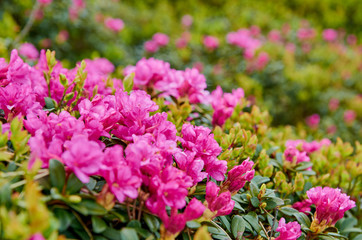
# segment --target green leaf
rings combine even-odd
[[[89,214],[92,215],[103,215],[107,213],[107,210],[102,206],[95,202],[94,200],[90,199],[83,199],[81,203],[79,204],[81,204],[87,208]]]
[[[93,215],[91,219],[92,221],[93,231],[96,233],[101,233],[105,231],[107,227],[107,225],[101,218],[94,216]]]
[[[259,207],[260,203],[258,198],[256,197],[252,197],[251,200],[252,206],[256,208]]]
[[[115,228],[107,227],[105,231],[103,231],[102,235],[108,238],[108,239],[115,240],[120,240],[121,238],[120,233],[121,232],[114,229]]]
[[[140,222],[136,220],[134,220],[130,221],[127,225],[127,227],[136,228],[140,228],[141,227],[141,223]]]
[[[254,182],[250,182],[250,188],[251,194],[252,196],[257,197],[260,191],[258,187]]]
[[[223,224],[230,233],[231,230],[231,226],[229,221],[227,217],[225,216],[220,216],[218,217]]]
[[[306,169],[313,166],[313,163],[311,162],[302,162],[298,164],[298,166],[294,169],[297,171],[305,170]]]
[[[288,216],[293,216],[294,214],[298,214],[299,212],[299,211],[293,208],[289,207],[282,207],[284,208],[280,208],[279,211]]]
[[[250,181],[253,182],[258,186],[264,183],[266,183],[270,181],[270,178],[261,176],[259,175],[256,176]]]
[[[310,219],[305,214],[301,212],[297,212],[299,213],[295,213],[293,214],[296,218],[299,223],[304,225],[309,228],[311,225]]]
[[[127,76],[126,77],[123,81],[123,83],[124,91],[129,92],[132,90],[134,82],[133,79],[134,81],[135,73],[133,72]]]
[[[92,191],[92,189],[93,191],[95,187],[97,183],[97,182],[94,178],[90,177],[89,180],[89,182],[85,184],[88,189]]]
[[[200,227],[201,225],[201,224],[195,221],[188,221],[186,224],[187,227],[192,229],[196,229]]]
[[[55,208],[53,212],[54,212],[55,215],[59,222],[59,231],[65,231],[70,225],[74,218],[74,215],[72,214],[68,211],[64,209],[59,208]]]
[[[67,181],[66,193],[71,194],[78,193],[80,190],[84,185],[75,175],[73,172],[69,177]]]
[[[257,144],[256,150],[254,156],[253,154],[252,160],[255,160],[259,157],[262,150],[262,145],[261,144]]]
[[[242,236],[245,230],[245,221],[242,216],[235,215],[232,220],[231,225],[231,231],[234,237]]]
[[[261,230],[262,230],[258,222],[258,217],[255,212],[250,212],[245,216],[242,217],[255,229],[255,231],[259,233],[260,231]]]
[[[56,105],[55,101],[53,99],[49,97],[45,97],[44,99],[45,103],[45,109],[52,110],[50,109],[55,109]]]
[[[58,160],[52,159],[49,162],[49,173],[51,185],[55,187],[61,192],[65,184],[65,174],[64,165],[60,162]]]
[[[269,148],[266,152],[267,155],[270,155],[281,147],[277,146],[274,146],[274,147]]]
[[[127,228],[123,228],[120,233],[121,239],[122,240],[135,240],[139,239],[139,238],[136,231],[134,230],[136,229],[125,227]]]
[[[142,215],[144,216],[143,218],[145,221],[147,225],[152,232],[154,232],[158,231],[159,227],[160,227],[160,223],[157,217],[156,217],[152,215],[146,214]]]

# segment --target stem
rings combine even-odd
[[[25,184],[26,184],[26,180],[25,179],[23,180],[10,185],[10,188],[13,189],[14,189]],[[42,173],[35,176],[33,180],[37,180],[43,177],[48,175],[49,174],[48,170],[47,172]]]
[[[36,14],[40,7],[40,3],[36,0],[30,15],[28,20],[25,26],[20,33],[15,39],[13,43],[14,47],[17,44],[27,35],[31,28],[35,20],[35,18]]]
[[[279,208],[276,208],[275,217],[274,218],[272,227],[270,237],[272,237],[274,232],[274,227],[276,223],[277,217],[278,212]]]
[[[78,212],[72,211],[74,215],[77,219],[79,222],[83,227],[90,239],[92,240],[94,239],[92,235],[92,234],[88,228],[82,220],[81,217],[76,213]]]
[[[259,223],[259,224],[262,228],[265,234],[268,239],[272,239],[269,237],[268,238],[268,234],[266,230],[260,220]]]

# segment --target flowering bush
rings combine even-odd
[[[0,237],[7,239],[173,239],[177,238],[190,239],[278,239],[359,238],[361,230],[355,226],[361,223],[360,199],[362,170],[360,162],[362,149],[358,141],[355,148],[339,139],[335,144],[326,138],[319,141],[291,140],[299,137],[287,129],[270,128],[270,115],[246,98],[241,88],[225,94],[220,86],[211,93],[207,90],[206,79],[195,67],[182,70],[171,68],[169,63],[153,58],[139,60],[135,66],[126,66],[123,77],[114,72],[114,66],[106,58],[84,59],[72,69],[65,68],[55,57],[55,52],[42,50],[36,64],[31,66],[19,57],[17,50],[13,50],[9,61],[0,58],[0,107],[1,111],[0,146]],[[158,35],[155,39],[165,40],[164,36]]]

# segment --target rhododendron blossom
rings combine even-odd
[[[281,234],[275,239],[278,240],[297,240],[301,235],[301,226],[297,223],[299,222],[290,222],[286,224],[284,217],[279,220],[279,224],[277,229],[275,230]]]
[[[110,18],[106,18],[104,22],[105,26],[109,29],[115,32],[120,32],[124,27],[124,23],[121,19],[117,18],[112,18],[108,17]]]
[[[318,233],[321,232],[328,227],[334,225],[338,220],[342,218],[345,212],[352,208],[356,206],[355,202],[349,199],[351,198],[344,193],[341,193],[341,190],[328,187],[316,187],[307,191],[308,198],[310,199],[311,203],[315,205],[316,211],[314,215],[314,219],[312,223],[311,230]]]
[[[35,60],[39,57],[39,53],[38,51],[33,44],[29,43],[23,43],[19,48],[19,54],[29,59],[30,60]]]

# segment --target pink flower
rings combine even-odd
[[[350,124],[353,123],[353,122],[356,118],[357,115],[356,115],[355,111],[351,110],[346,110],[344,113],[343,118],[344,116],[344,121],[346,124]]]
[[[272,42],[280,42],[281,40],[281,35],[279,30],[273,30],[269,32],[268,35],[268,40]]]
[[[115,146],[107,148],[104,153],[105,155],[103,159],[101,174],[106,180],[110,187],[111,192],[114,194],[119,202],[124,202],[125,198],[128,197],[133,199],[137,198],[138,194],[138,188],[141,186],[142,180],[140,176],[139,169],[128,165],[126,161],[123,156],[123,150],[121,146],[115,144]]]
[[[316,187],[307,191],[307,196],[316,207],[316,211],[314,215],[314,219],[312,223],[311,230],[315,232],[322,232],[326,228],[335,224],[338,220],[342,218],[345,212],[352,208],[356,206],[354,201],[350,200],[350,197],[343,193],[341,193],[341,190],[328,187]]]
[[[337,130],[337,126],[335,125],[331,125],[327,127],[327,133],[330,134],[334,134]]]
[[[227,180],[223,185],[227,186],[228,190],[233,194],[240,190],[245,185],[246,181],[250,181],[254,178],[255,170],[252,170],[254,163],[253,161],[249,161],[249,159],[245,159],[242,164],[236,166],[228,172],[228,176]]]
[[[33,234],[28,240],[45,240],[45,239],[41,233],[35,233],[37,234]]]
[[[213,125],[217,125],[222,126],[225,122],[232,114],[236,105],[239,103],[244,96],[244,91],[240,88],[232,90],[232,93],[223,93],[222,87],[218,86],[217,87],[211,94],[211,99],[212,107],[214,108],[213,119],[212,121]]]
[[[0,86],[0,108],[4,111],[6,119],[10,120],[14,117],[19,115],[24,116],[26,115],[27,111],[34,111],[42,108],[40,104],[36,102],[36,98],[32,90],[29,85],[24,85],[14,84],[10,83],[10,84],[2,88]]]
[[[297,36],[299,40],[303,41],[305,40],[309,40],[313,39],[316,35],[316,31],[314,29],[310,28],[300,28],[297,32]]]
[[[320,121],[320,116],[318,114],[314,114],[306,118],[306,123],[311,129],[315,129],[319,127],[318,126]]]
[[[278,237],[274,240],[297,240],[301,235],[301,226],[297,223],[299,222],[290,222],[286,224],[284,218],[282,218],[279,220],[279,224],[277,229],[275,230],[280,233]]]
[[[204,163],[205,162],[200,159],[195,159],[195,153],[191,152],[179,152],[181,153],[177,153],[174,155],[178,168],[179,168],[184,171],[187,175],[191,177],[193,181],[193,185],[194,185],[206,178],[209,175],[205,172],[201,172],[204,168]]]
[[[56,41],[61,44],[67,41],[69,37],[69,32],[66,30],[61,30],[58,34],[56,38]]]
[[[262,42],[258,39],[254,38],[251,31],[248,29],[240,29],[236,32],[231,32],[227,34],[227,42],[230,44],[235,45],[243,49],[244,51],[244,58],[249,59],[253,58],[255,51],[262,46]]]
[[[219,193],[220,189],[215,183],[211,181],[207,183],[206,188],[206,194],[205,199],[207,203],[207,207],[211,210],[210,211],[215,213],[214,217],[219,216],[227,215],[230,214],[234,207],[235,203],[231,198],[231,193],[228,191],[221,193]]]
[[[349,36],[348,34],[347,41],[348,44],[354,46],[352,45],[356,45],[357,41],[357,39],[356,35],[352,34],[350,34]]]
[[[73,21],[77,19],[80,11],[86,7],[85,1],[83,0],[72,0],[69,9],[68,8],[69,16],[70,20]]]
[[[190,27],[192,25],[193,21],[193,19],[191,15],[184,15],[182,18],[181,23],[182,21],[182,25],[184,25],[186,27]]]
[[[52,3],[52,0],[37,0],[41,5],[46,6]]]
[[[156,41],[156,44],[160,47],[166,46],[169,42],[169,37],[165,34],[161,33],[158,33],[154,34],[152,38],[155,43]]]
[[[115,32],[120,32],[124,27],[124,23],[121,19],[117,18],[111,18],[109,17],[105,19],[104,23],[107,28]]]
[[[329,109],[330,111],[334,111],[338,109],[339,105],[339,100],[335,98],[331,98],[328,105],[329,107]]]
[[[326,41],[331,42],[335,41],[337,39],[338,35],[337,31],[333,29],[325,29],[322,34],[323,35],[323,39]]]
[[[152,40],[148,40],[150,41],[146,41],[144,44],[144,47],[146,51],[150,53],[154,53],[158,51],[159,50],[159,46],[156,41]]]
[[[19,54],[31,60],[35,60],[39,57],[39,53],[37,49],[30,43],[25,43],[21,45],[19,49]]]
[[[5,86],[9,84],[11,82],[21,84],[26,84],[30,85],[30,81],[29,77],[30,69],[31,69],[29,65],[23,62],[23,61],[18,55],[18,53],[16,49],[15,49],[11,51],[11,55],[9,64],[6,64],[5,60],[1,58],[0,59],[0,86]]]
[[[296,48],[295,44],[291,43],[287,43],[285,47],[285,48],[288,52],[293,53],[295,52]]]
[[[205,127],[201,126],[194,126],[190,124],[186,123],[182,126],[181,135],[182,133],[182,138],[178,138],[181,142],[184,149],[195,153],[195,157],[201,158],[204,162],[208,162],[209,157],[217,157],[221,152],[221,148],[214,138],[214,136],[211,132],[211,130]]]
[[[212,36],[205,36],[203,42],[204,46],[210,50],[215,50],[219,45],[219,41],[216,37]]]
[[[264,52],[261,52],[258,56],[257,60],[256,61],[256,69],[260,71],[265,68],[265,67],[269,61],[269,57],[268,53]]]
[[[96,174],[99,174],[100,166],[100,161],[101,163],[104,156],[102,151],[104,147],[97,142],[88,140],[87,136],[80,135],[73,136],[71,140],[65,142],[64,146],[66,150],[62,155],[63,160],[65,165],[70,168],[83,184],[89,182],[89,176]]]
[[[300,202],[297,202],[292,205],[292,207],[300,212],[306,213],[304,212],[310,212],[311,210],[310,206],[311,206],[312,203],[310,199],[306,199]]]

